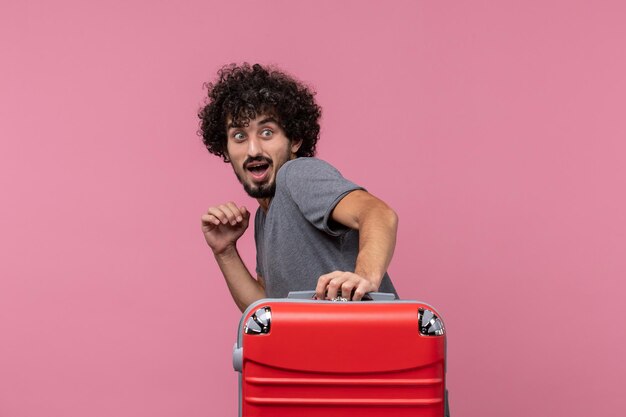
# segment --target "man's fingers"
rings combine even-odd
[[[230,202],[225,205],[232,213],[234,217],[236,223],[243,221],[244,217],[243,215],[243,211],[245,211],[245,208],[243,207],[240,208],[236,206],[233,202]]]
[[[368,280],[354,273],[341,271],[336,271],[320,276],[316,289],[316,298],[330,300],[337,298],[338,295],[349,300],[360,301],[366,293],[377,290],[373,284]]]
[[[216,226],[220,225],[221,224],[220,220],[216,217],[210,214],[203,214],[201,218],[203,225],[210,226],[210,229],[212,229]]]
[[[356,288],[352,297],[353,302],[354,301],[358,301],[362,300],[363,296],[368,292],[367,284],[369,283],[362,281]]]
[[[208,215],[211,215],[218,219],[220,223],[225,225],[229,224],[234,226],[242,222],[247,222],[250,216],[250,213],[244,206],[238,207],[233,202],[230,202],[217,206],[210,207],[207,212]]]
[[[326,298],[327,300],[331,300],[336,299],[339,286],[335,279],[331,279],[328,283],[326,289]]]
[[[316,298],[322,300],[326,299],[327,292],[327,288],[330,281],[341,274],[341,271],[333,271],[333,272],[320,276],[318,280],[318,283],[316,287]]]
[[[315,291],[315,297],[320,300],[324,300],[326,295],[326,286],[329,280],[330,280],[329,275],[331,274],[326,274],[319,277],[317,285]]]
[[[338,271],[334,273],[333,272],[332,277],[328,283],[327,288],[327,299],[333,300],[338,296],[344,282],[349,278],[345,272],[340,272]]]
[[[351,279],[344,281],[341,285],[341,296],[349,300],[352,298],[352,292],[354,288],[355,288],[357,284],[353,279]]]
[[[237,223],[236,217],[237,219],[237,217],[230,207],[228,205],[224,204],[225,205],[220,205],[219,208],[225,215],[228,223],[232,225],[236,225]],[[238,214],[238,209],[237,212]]]
[[[208,210],[207,214],[211,215],[218,219],[220,223],[224,224],[228,223],[228,219],[224,212],[219,208],[217,207],[210,207]]]

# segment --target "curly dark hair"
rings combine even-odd
[[[226,145],[227,137],[226,121],[230,116],[235,126],[247,126],[251,120],[262,114],[266,114],[275,117],[288,138],[292,140],[302,140],[302,144],[297,152],[297,157],[306,156],[314,156],[320,128],[318,121],[321,115],[321,109],[314,100],[315,92],[285,73],[275,68],[254,64],[243,63],[239,66],[235,64],[226,65],[218,71],[217,82],[204,84],[208,91],[208,98],[204,107],[199,110],[200,128],[198,132],[209,152],[223,158],[224,162],[229,162]]]

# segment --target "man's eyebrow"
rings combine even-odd
[[[279,125],[278,121],[273,117],[268,117],[258,122],[259,125],[270,123],[273,123]]]
[[[276,118],[270,116],[265,118],[258,122],[258,126],[259,125],[270,123],[273,123],[279,125],[281,125],[280,124]],[[242,127],[241,124],[236,123],[232,122],[229,122],[226,127],[227,131],[231,129],[240,128]]]

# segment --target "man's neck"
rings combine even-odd
[[[259,205],[266,214],[268,210],[272,199],[273,198],[262,198],[257,200],[259,204]]]

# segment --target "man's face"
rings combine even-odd
[[[286,136],[276,119],[267,115],[260,115],[249,122],[248,126],[233,126],[231,118],[227,122],[227,146],[228,156],[237,177],[243,185],[246,192],[252,197],[259,199],[274,197],[277,172],[284,163],[294,158],[302,142],[290,141]]]

